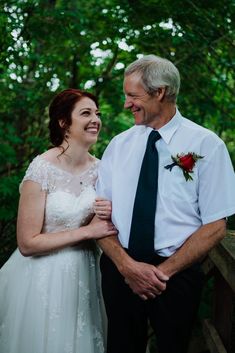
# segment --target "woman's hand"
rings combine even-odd
[[[80,227],[75,229],[67,229],[53,233],[53,237],[50,233],[42,232],[45,210],[46,196],[46,192],[41,190],[41,186],[36,182],[28,180],[23,183],[19,205],[17,225],[17,239],[20,252],[25,256],[32,256],[50,253],[52,251],[58,250],[66,247],[75,245],[82,241],[94,238],[95,239],[103,238],[111,235],[113,236],[117,235],[117,230],[110,221],[100,219],[95,216],[89,225]]]
[[[112,209],[112,205],[111,201],[107,200],[99,197],[95,199],[94,206],[94,211],[98,218],[102,219],[103,220],[110,220],[111,218]]]
[[[92,221],[86,226],[81,228],[86,228],[87,234],[87,238],[90,239],[96,239],[103,238],[109,236],[114,236],[118,234],[118,232],[116,228],[111,221],[101,219],[96,216],[92,219]]]

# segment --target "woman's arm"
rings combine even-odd
[[[70,229],[52,234],[50,233],[41,233],[43,225],[46,197],[46,192],[42,191],[40,186],[38,183],[31,181],[25,181],[23,184],[20,198],[17,223],[17,240],[20,252],[25,256],[30,256],[43,254],[69,246],[77,244],[78,242],[90,239],[97,239],[108,236],[117,234],[117,232],[110,221],[98,219],[95,217],[89,225],[74,229]]]

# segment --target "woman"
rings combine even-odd
[[[104,219],[110,217],[110,204],[100,199],[97,207],[103,219],[95,218],[89,223],[93,215],[93,205],[95,198],[94,184],[96,179],[98,160],[89,154],[88,150],[97,140],[101,125],[98,102],[92,94],[74,89],[67,89],[56,96],[49,107],[50,123],[49,121],[50,138],[54,148],[35,158],[30,165],[20,186],[21,195],[19,205],[17,228],[18,248],[0,271],[0,352],[7,353],[104,353],[103,311],[99,280],[98,260],[99,256],[94,240],[118,233],[110,221]]]

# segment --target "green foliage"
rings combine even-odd
[[[99,141],[92,151],[100,158],[105,147],[113,136],[133,125],[132,117],[123,108],[122,80],[124,67],[141,55],[151,53],[166,57],[173,61],[179,69],[182,77],[182,86],[178,104],[183,114],[189,118],[213,130],[221,136],[227,144],[234,162],[235,160],[234,129],[235,104],[234,97],[234,30],[233,26],[235,10],[233,0],[194,1],[188,0],[151,0],[147,2],[143,0],[99,0],[26,0],[8,1],[0,0],[0,116],[0,195],[1,199],[0,212],[0,225],[2,246],[0,252],[0,262],[5,260],[15,246],[15,223],[19,193],[18,185],[29,162],[35,156],[48,148],[48,124],[47,107],[55,93],[65,88],[72,87],[89,89],[99,97],[102,112],[103,128]]]

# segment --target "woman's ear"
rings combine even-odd
[[[59,122],[60,127],[64,129],[66,128],[66,122],[64,120],[60,119]]]

